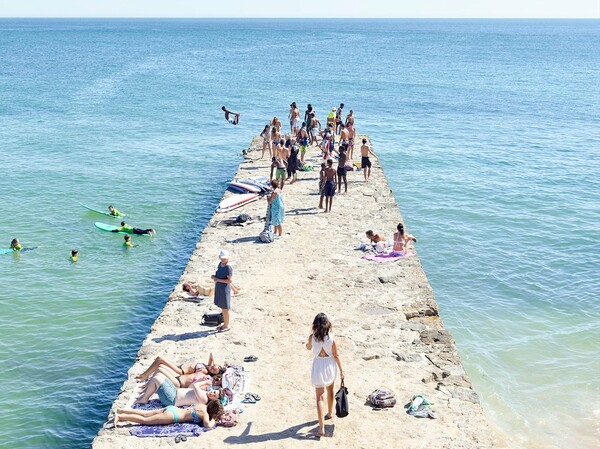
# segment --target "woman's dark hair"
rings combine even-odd
[[[312,325],[313,335],[316,341],[324,341],[324,339],[329,333],[332,327],[331,323],[327,317],[324,313],[318,313],[315,318]]]
[[[366,230],[366,235],[368,236],[372,236],[374,234],[372,230],[368,230],[367,232]]]
[[[224,411],[223,406],[219,400],[210,400],[206,406],[209,419],[215,419],[217,418],[224,413]]]
[[[121,226],[125,226],[126,222],[125,221],[121,221]]]
[[[404,227],[402,223],[399,223],[397,227],[397,229],[400,234],[400,235],[404,235]]]
[[[364,144],[368,143],[367,142],[367,141],[364,137],[362,140],[363,145]]]
[[[277,180],[273,179],[270,184],[274,189],[278,187],[278,183]]]
[[[313,105],[309,104],[307,106],[308,111],[312,111],[312,106]]]

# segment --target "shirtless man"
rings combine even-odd
[[[352,160],[353,156],[354,143],[356,135],[356,130],[354,126],[354,119],[353,110],[350,111],[346,119],[346,127],[349,133],[349,139],[348,156],[349,160]]]
[[[349,144],[350,134],[348,130],[343,123],[339,125],[340,131],[340,136],[341,146],[346,150],[348,150]]]
[[[319,133],[320,127],[321,129],[321,124],[316,116],[313,111],[310,116],[309,134],[310,134],[311,141],[311,145],[314,144],[318,146],[318,141],[317,137]]]
[[[341,184],[343,179],[345,190],[344,194],[347,194],[347,174],[345,166],[347,159],[346,150],[343,146],[339,146],[339,151],[338,163],[337,172],[337,177],[338,191],[341,192]]]
[[[295,102],[294,101],[291,105],[290,116],[290,128],[292,136],[297,134],[299,129],[300,129],[300,122],[299,115],[300,117],[300,112]]]
[[[371,165],[372,165],[370,160],[369,155],[376,157],[367,144],[367,140],[362,138],[361,155],[361,167],[363,170],[365,183],[369,179],[371,171]]]
[[[323,192],[325,199],[325,212],[330,212],[332,205],[333,197],[335,194],[336,183],[335,185],[336,170],[332,168],[333,163],[332,159],[327,159],[327,167],[324,172],[324,187]]]
[[[225,106],[223,106],[222,109],[225,113],[225,117],[228,122],[234,125],[237,125],[239,121],[240,113],[237,113],[227,110]],[[234,117],[232,119],[231,115],[232,116]]]

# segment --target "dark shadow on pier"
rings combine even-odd
[[[193,339],[197,339],[204,338],[216,332],[216,328],[208,330],[192,332],[180,334],[169,334],[159,337],[152,339],[152,341],[158,343],[164,341],[181,341]]]
[[[230,436],[224,439],[224,442],[228,444],[246,444],[282,440],[286,439],[305,440],[318,440],[321,438],[315,434],[317,429],[302,431],[302,429],[311,426],[318,426],[318,421],[315,420],[287,428],[279,432],[274,432],[257,435],[251,435],[250,433],[252,422],[248,423],[246,428],[240,436]],[[326,436],[332,436],[334,431],[335,425],[326,425],[325,428]]]
[[[256,236],[251,236],[249,237],[242,237],[232,240],[226,240],[227,243],[243,243],[252,242],[257,243],[258,239],[258,237]]]
[[[310,208],[306,208],[302,209],[298,208],[296,209],[292,209],[288,211],[286,211],[286,215],[314,215],[319,213],[319,212],[318,208],[314,207]]]

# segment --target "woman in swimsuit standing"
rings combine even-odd
[[[263,139],[262,154],[261,159],[263,159],[265,154],[265,150],[268,149],[270,157],[272,153],[271,148],[270,126],[271,125],[265,125],[265,127],[263,131],[260,135]]]
[[[191,422],[205,426],[204,427],[211,428],[215,426],[215,421],[224,413],[223,406],[219,400],[212,400],[206,405],[198,404],[186,409],[170,406],[155,410],[125,409],[118,409],[114,417],[114,426],[116,427],[119,422],[124,421],[138,423],[146,425],[165,425],[169,424]]]
[[[282,149],[280,141],[281,141],[281,136],[278,129],[274,126],[271,130],[272,153],[272,157],[278,158],[279,154]]]
[[[305,347],[312,351],[314,355],[311,374],[311,381],[316,393],[317,410],[319,425],[318,436],[325,436],[324,425],[324,420],[332,419],[333,411],[334,389],[334,383],[339,369],[341,380],[344,381],[344,375],[339,356],[336,344],[330,332],[332,326],[330,321],[324,313],[319,313],[315,318],[312,325],[312,332]],[[324,416],[324,394],[326,389],[327,391],[327,403],[328,413]]]

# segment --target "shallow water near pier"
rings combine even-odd
[[[275,114],[286,124],[289,102],[312,103],[323,123],[328,110],[342,102],[355,111],[357,131],[370,135],[410,232],[418,238],[417,249],[440,306],[443,321],[455,338],[464,364],[488,415],[515,447],[593,448],[598,442],[600,347],[600,242],[600,139],[600,70],[598,21],[471,21],[73,20],[0,20],[0,193],[4,207],[0,224],[0,249],[16,237],[34,252],[0,255],[0,377],[0,447],[87,447],[100,428],[142,341],[165,302],[250,141]],[[93,222],[112,219],[83,210],[79,202],[100,208],[112,204],[129,215],[131,225],[156,228],[156,238],[134,238],[135,248],[123,250],[121,236],[96,230]],[[236,128],[225,122],[220,109],[223,104],[243,114]],[[68,258],[73,247],[80,248],[80,260],[73,265]],[[389,237],[393,229],[376,229]],[[366,217],[365,226],[378,228]]]

